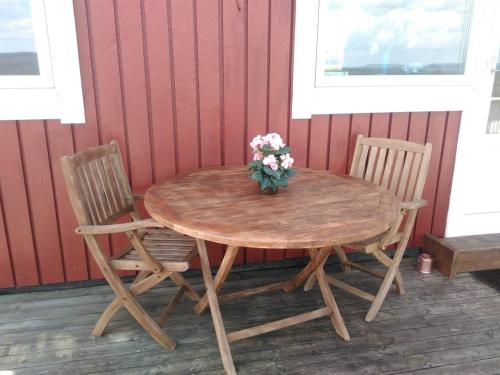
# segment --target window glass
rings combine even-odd
[[[500,48],[499,48],[495,70],[496,70],[494,79],[493,88],[488,121],[487,128],[487,133],[492,134],[500,134]]]
[[[495,69],[496,70],[495,74],[493,91],[492,97],[500,98],[500,48],[499,48],[497,61]]]
[[[316,74],[322,77],[356,75],[458,75],[464,74],[471,13],[471,0],[421,0],[417,1],[401,0],[320,0],[319,27],[317,57],[318,69]]]
[[[40,71],[38,61],[36,42],[31,9],[31,0],[0,0],[0,75],[39,75]]]

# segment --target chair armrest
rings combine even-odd
[[[403,209],[409,210],[413,209],[417,209],[425,206],[428,204],[428,200],[418,199],[417,200],[406,202],[401,202],[400,204],[400,208]]]
[[[119,224],[101,225],[86,225],[77,227],[75,230],[76,233],[86,235],[86,234],[91,235],[105,234],[125,232],[141,229],[150,228],[164,228],[164,225],[161,224],[153,219],[148,219],[126,223]]]
[[[145,194],[146,193],[132,193],[132,195],[135,201],[136,200],[144,200]]]

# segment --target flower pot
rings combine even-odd
[[[274,192],[270,187],[264,188],[266,189],[261,189],[259,185],[259,192],[264,195],[273,195],[277,194],[279,189],[274,190]]]

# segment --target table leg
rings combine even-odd
[[[226,373],[230,375],[236,375],[236,371],[234,365],[221,315],[219,307],[215,285],[211,273],[210,266],[205,241],[197,239],[197,242],[203,277],[206,289],[206,295],[210,308],[214,326],[223,364]]]
[[[350,340],[350,337],[332,293],[328,282],[326,276],[324,269],[325,264],[327,259],[327,257],[322,260],[320,265],[316,268],[315,273],[316,278],[318,282],[325,304],[330,308],[332,312],[330,316],[333,325],[337,334],[343,339],[347,341]],[[310,249],[309,252],[311,258],[316,258],[320,257],[318,252],[314,249]]]
[[[218,294],[226,280],[232,267],[240,247],[234,246],[228,246],[225,254],[221,264],[218,270],[214,281],[215,293]],[[207,294],[205,294],[200,301],[195,307],[194,310],[197,314],[201,314],[206,311],[208,307],[208,303]]]
[[[313,274],[315,270],[319,268],[320,264],[327,259],[331,252],[331,248],[326,247],[321,249],[317,252],[317,256],[311,257],[310,261],[294,278],[290,284],[283,288],[284,291],[288,293],[292,291],[301,285],[308,280],[309,276]],[[316,251],[314,254],[316,255]]]

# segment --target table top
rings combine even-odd
[[[298,248],[314,248],[345,244],[370,238],[387,230],[395,219],[398,211],[398,200],[392,193],[376,185],[348,176],[339,176],[326,171],[297,168],[297,175],[289,179],[289,187],[281,190],[275,195],[260,194],[257,182],[249,178],[247,168],[242,166],[200,169],[180,174],[148,189],[145,196],[145,208],[155,220],[178,232],[197,238],[224,244],[244,247],[289,249]]]

